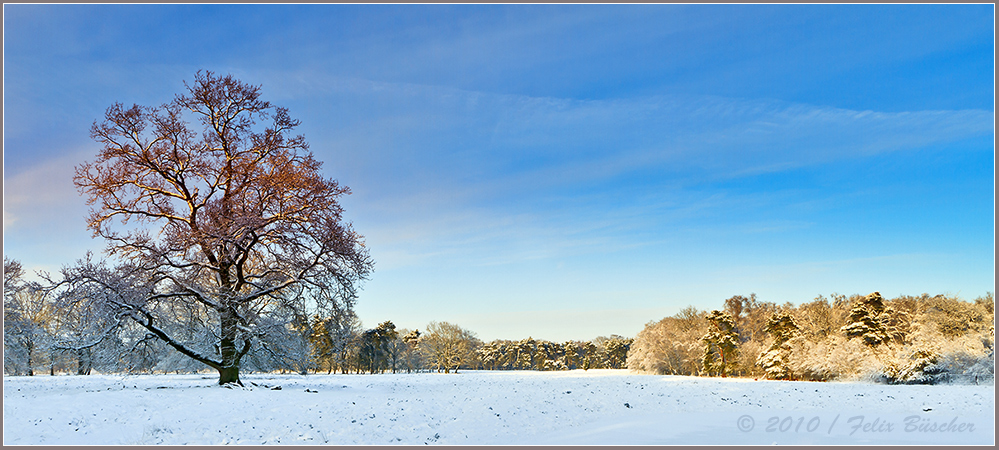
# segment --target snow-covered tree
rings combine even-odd
[[[34,375],[36,370],[47,366],[49,372],[53,373],[63,352],[56,346],[57,340],[59,312],[56,305],[48,291],[36,282],[25,282],[24,271],[19,261],[4,257],[4,359],[5,369],[8,373]]]
[[[703,346],[700,339],[707,331],[707,323],[705,313],[691,306],[682,309],[676,314],[656,322],[650,322],[636,336],[628,354],[628,368],[633,370],[660,374],[693,375],[700,371],[702,367]]]
[[[562,362],[568,370],[575,370],[579,365],[579,347],[577,343],[572,341],[567,341],[562,344],[563,351]]]
[[[401,333],[392,322],[388,321],[378,326],[381,331],[381,343],[387,362],[387,366],[391,368],[392,373],[396,373],[402,366],[406,349],[406,345],[401,338]]]
[[[940,295],[931,297],[925,294],[923,296],[914,298],[918,303],[925,320],[934,322],[943,335],[949,337],[956,337],[972,331],[984,331],[992,324],[989,315],[994,310],[988,298],[992,293],[988,293],[985,297],[980,298],[974,303],[964,302],[955,297]]]
[[[362,238],[344,219],[340,200],[350,189],[322,176],[321,163],[314,159],[304,138],[290,134],[299,124],[286,111],[260,99],[260,89],[227,76],[199,72],[185,94],[160,107],[112,105],[92,128],[92,137],[102,146],[95,161],[78,166],[74,182],[93,206],[87,227],[108,242],[108,254],[119,262],[111,271],[118,280],[109,280],[79,269],[73,283],[92,282],[123,290],[115,295],[102,296],[117,316],[132,320],[182,354],[218,371],[220,384],[238,382],[241,361],[273,324],[266,320],[282,309],[304,305],[308,309],[291,316],[309,316],[338,307],[350,309],[360,284],[373,268]],[[191,316],[207,319],[198,325],[204,340],[186,341],[175,335],[171,320]]]
[[[530,337],[529,337],[520,341],[515,345],[513,358],[514,364],[514,368],[518,369],[527,370],[534,369],[536,366],[537,348],[537,341]]]
[[[401,340],[405,346],[403,356],[403,360],[408,374],[416,369],[418,371],[424,367],[423,359],[418,347],[421,334],[419,330],[417,329],[410,331],[400,330],[402,336]]]
[[[500,341],[492,341],[478,348],[476,351],[485,369],[490,370],[497,370],[502,363],[504,355],[504,344]]]
[[[600,357],[598,353],[598,347],[592,342],[585,342],[580,347],[580,353],[582,356],[581,367],[585,370],[599,368],[600,362]]]
[[[634,340],[629,338],[625,338],[617,335],[613,335],[602,341],[602,355],[601,366],[605,368],[619,369],[625,367],[629,349]]]
[[[49,352],[52,336],[46,328],[47,324],[48,307],[43,303],[45,297],[36,292],[22,291],[12,296],[13,300],[5,305],[4,341],[5,363],[7,370],[15,374],[25,373],[31,376],[43,361],[49,358]]]
[[[398,334],[395,326],[390,320],[379,324],[376,328],[366,331],[361,335],[358,356],[358,363],[361,368],[371,373],[380,373],[389,368],[395,372],[398,361],[398,353],[391,353],[392,342],[398,340]]]
[[[848,338],[860,338],[868,346],[873,348],[891,342],[901,342],[905,335],[905,320],[901,313],[885,306],[883,299],[879,292],[874,292],[856,302],[850,312],[850,323],[841,329]]]
[[[680,332],[685,322],[679,315],[648,324],[636,337],[628,356],[628,367],[634,370],[658,373],[681,373],[685,351],[696,347],[701,357],[694,372],[703,367],[706,374],[720,373],[723,359],[729,375],[764,374],[771,378],[812,380],[857,379],[894,383],[991,382],[994,371],[994,304],[991,292],[969,303],[953,297],[923,295],[918,297],[902,296],[887,300],[874,293],[866,296],[833,294],[830,300],[822,296],[798,306],[788,303],[775,310],[775,304],[738,296],[726,300],[725,307],[731,321],[722,319],[724,312],[712,312],[711,325],[691,335]],[[770,316],[759,329],[765,336],[760,338],[752,315],[769,310]],[[727,342],[729,348],[738,349],[733,359],[714,342]],[[701,313],[697,313],[699,322],[710,323]],[[733,314],[738,314],[740,321],[733,326]]]
[[[555,370],[555,362],[558,358],[559,350],[554,343],[542,340],[537,342],[535,349],[535,354],[532,359],[535,361],[535,366],[531,368],[536,370],[547,371]]]
[[[123,323],[100,302],[79,301],[82,297],[91,294],[85,290],[55,290],[59,293],[53,300],[53,307],[55,312],[53,316],[54,334],[52,348],[72,356],[77,362],[76,373],[81,376],[90,374],[95,365],[105,369],[117,369],[115,361],[123,350],[118,339]]]
[[[739,340],[734,321],[730,314],[715,310],[705,317],[709,324],[709,331],[700,339],[706,344],[702,360],[704,372],[711,374],[718,374],[725,377],[733,370],[738,351]]]
[[[767,378],[785,380],[794,378],[790,363],[791,346],[787,343],[801,332],[791,313],[783,311],[772,314],[764,329],[772,337],[773,341],[769,349],[759,355],[757,362],[766,372]]]
[[[312,333],[310,340],[314,357],[319,367],[325,367],[328,373],[338,370],[344,373],[348,373],[353,351],[352,347],[362,332],[359,320],[352,309],[336,308],[327,316],[314,315],[312,319]]]
[[[838,294],[831,294],[831,300],[821,295],[817,296],[813,301],[801,304],[791,312],[795,315],[796,323],[800,326],[802,334],[809,339],[816,341],[823,339],[833,334],[840,332],[842,326],[846,324],[849,312],[849,300],[846,296]]]
[[[310,341],[310,337],[314,331],[307,315],[308,307],[304,305],[307,300],[303,298],[288,299],[266,316],[257,318],[256,340],[247,354],[249,369],[260,371],[289,371],[305,375],[311,369],[315,369],[315,360]]]
[[[419,346],[431,366],[436,368],[438,372],[449,373],[453,370],[456,374],[461,365],[475,359],[475,351],[478,341],[474,333],[459,326],[446,322],[430,322],[426,328],[425,334],[419,338]]]

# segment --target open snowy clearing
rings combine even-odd
[[[456,374],[300,375],[244,374],[245,388],[218,387],[212,375],[75,376],[4,377],[3,445],[41,444],[519,444],[994,444],[994,386],[892,386],[856,383],[818,383],[639,375],[621,369],[559,372],[507,372],[473,371]]]

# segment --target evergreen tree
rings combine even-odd
[[[617,369],[624,368],[627,359],[627,355],[630,347],[634,340],[625,338],[613,334],[608,340],[604,341],[603,346],[603,350],[604,358],[602,362],[603,367]]]
[[[393,344],[400,340],[394,324],[390,320],[382,323],[375,328],[381,361],[380,368],[384,370],[391,367],[392,373],[396,373],[401,349]]]
[[[575,370],[578,366],[578,346],[573,341],[568,341],[563,344],[563,354],[562,361],[568,370]]]
[[[879,292],[874,292],[856,302],[850,312],[849,318],[851,323],[841,328],[848,338],[861,338],[865,345],[873,348],[891,342],[901,342],[904,338],[904,319],[903,314],[886,306]]]
[[[705,317],[710,324],[708,333],[703,336],[702,340],[706,345],[702,362],[704,371],[709,374],[716,373],[724,377],[731,371],[736,360],[739,340],[734,321],[730,314],[715,310]]]
[[[498,341],[494,341],[480,347],[476,352],[485,369],[490,370],[496,370],[502,359],[502,344]]]
[[[536,361],[535,361],[537,342],[532,338],[530,337],[519,342],[516,347],[515,368],[523,370],[529,370],[536,369]]]
[[[501,367],[507,370],[515,370],[517,367],[517,343],[510,341],[503,341],[500,348],[500,363]]]
[[[395,325],[391,321],[387,321],[380,324],[375,328],[364,332],[361,339],[361,344],[358,355],[358,362],[362,369],[374,374],[383,372],[391,367],[395,373],[398,355],[392,353],[392,342],[398,339],[398,334],[395,329]]]
[[[767,322],[764,331],[772,336],[774,341],[768,350],[760,354],[757,362],[766,372],[767,378],[783,380],[792,379],[793,375],[790,366],[790,356],[791,348],[787,342],[799,334],[800,329],[790,314],[784,311],[773,313]]]
[[[592,368],[599,368],[599,361],[598,350],[595,344],[591,342],[586,342],[582,344],[580,355],[581,355],[581,367],[585,370]]]
[[[415,369],[419,370],[422,366],[422,363],[418,349],[418,344],[421,333],[417,329],[405,333],[401,339],[406,346],[403,358],[405,362],[408,374]]]

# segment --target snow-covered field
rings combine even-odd
[[[242,375],[246,388],[222,388],[211,375],[3,377],[3,444],[426,444],[994,444],[994,386],[891,386],[855,383],[814,383],[640,375],[619,369],[560,372],[484,372],[360,375]]]

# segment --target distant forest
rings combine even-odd
[[[267,335],[248,349],[242,367],[245,372],[340,373],[457,372],[463,370],[561,370],[613,368],[665,375],[730,376],[790,380],[865,380],[888,383],[992,382],[994,374],[994,301],[992,292],[969,302],[945,295],[904,296],[886,300],[877,292],[869,295],[819,297],[800,306],[759,301],[755,295],[730,297],[719,310],[702,311],[690,306],[672,316],[648,323],[633,339],[615,335],[584,341],[553,342],[535,339],[480,341],[474,332],[447,322],[432,322],[422,330],[398,329],[390,320],[366,330],[350,308],[329,316],[298,317],[281,325],[282,332]],[[196,373],[212,369],[178,352],[143,328],[126,321],[113,322],[113,330],[93,326],[86,315],[24,280],[18,262],[5,259],[4,308],[4,368],[7,375],[118,373]],[[190,336],[210,344],[216,336]]]
[[[994,298],[991,292],[970,302],[951,296],[940,295],[902,296],[886,300],[876,291],[868,295],[819,297],[799,306],[759,301],[755,295],[731,297],[725,301],[723,309],[705,312],[689,306],[673,316],[648,324],[636,337],[628,355],[627,368],[659,374],[734,376],[788,380],[864,380],[887,383],[932,384],[947,382],[991,382],[994,378]]]
[[[422,330],[398,329],[390,320],[365,330],[352,308],[342,306],[328,315],[280,315],[247,348],[240,368],[246,372],[338,373],[454,372],[469,369],[508,370],[560,370],[608,368],[625,368],[632,339],[614,335],[586,341],[552,342],[527,338],[517,341],[500,340],[484,343],[471,331],[447,322],[432,322]],[[9,375],[114,373],[196,373],[213,369],[182,353],[144,327],[107,310],[95,310],[94,303],[80,302],[80,296],[94,296],[93,292],[68,289],[59,291],[61,283],[40,284],[26,281],[19,261],[4,258],[4,371]],[[206,349],[205,353],[220,352],[218,332],[205,324],[212,322],[211,311],[199,311],[186,308],[164,309],[160,311],[163,330]]]

